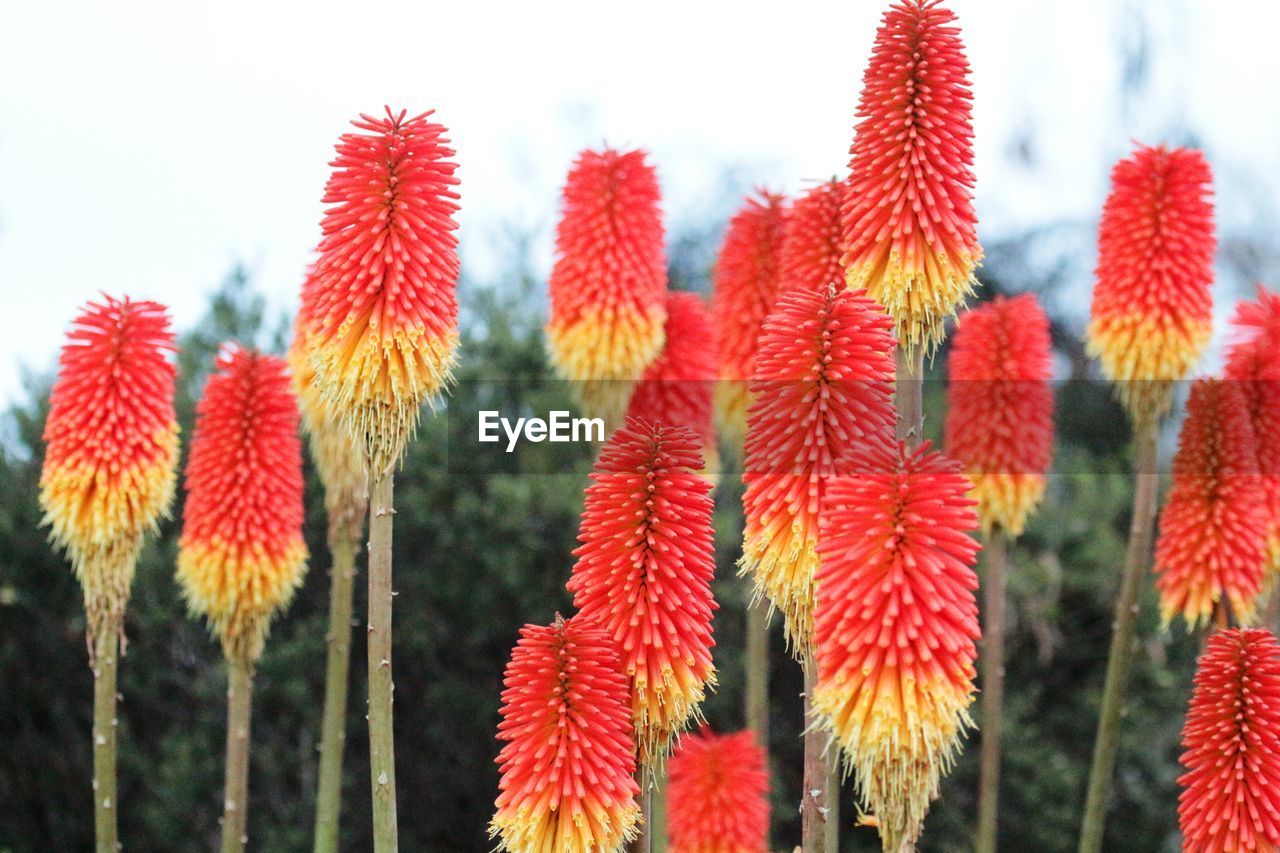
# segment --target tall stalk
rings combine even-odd
[[[116,853],[118,848],[117,751],[117,676],[121,617],[116,617],[94,636],[91,663],[94,681],[93,751],[93,790],[95,825],[95,853]]]
[[[369,525],[369,573],[367,644],[368,652],[368,716],[374,840],[375,853],[391,853],[398,849],[398,837],[393,727],[392,634],[392,567],[393,483],[394,461],[373,472]]]
[[[769,682],[768,629],[768,604],[763,599],[751,604],[752,592],[747,586],[745,673],[745,719],[747,727],[755,732],[758,743],[767,756],[769,737],[769,720],[768,697]]]
[[[978,832],[975,847],[976,853],[994,853],[996,845],[1001,748],[1001,732],[1004,674],[1004,668],[1007,538],[997,526],[990,535],[984,552],[983,605],[983,636],[981,648],[982,678],[981,709],[981,743]]]
[[[330,535],[330,548],[332,559],[325,692],[321,730],[319,775],[318,779],[314,847],[316,853],[338,853],[341,806],[343,756],[344,752],[349,684],[349,668],[355,567],[358,532],[352,533],[340,525]]]
[[[636,769],[636,780],[640,789],[640,811],[639,834],[631,844],[630,849],[631,853],[652,853],[653,828],[651,824],[653,807],[653,779],[651,771],[647,767],[641,766]]]
[[[242,853],[247,842],[247,830],[249,755],[251,711],[253,684],[253,664],[240,657],[228,657],[228,723],[227,728],[224,803],[221,846],[222,853]]]
[[[1156,459],[1157,455],[1158,421],[1153,416],[1136,425],[1134,438],[1137,451],[1134,500],[1130,533],[1121,585],[1116,604],[1113,629],[1097,733],[1088,785],[1079,846],[1080,853],[1098,853],[1102,844],[1107,799],[1117,751],[1121,712],[1133,650],[1142,578],[1150,563],[1157,495]]]
[[[667,825],[667,774],[664,766],[656,770],[653,785],[650,820],[650,853],[666,853],[668,848]]]
[[[829,809],[829,783],[836,756],[827,754],[828,733],[820,727],[811,724],[812,697],[816,684],[816,664],[810,654],[804,661],[804,719],[807,724],[804,735],[803,781],[801,808],[803,853],[836,853],[836,847],[831,845],[829,823],[831,816]]]

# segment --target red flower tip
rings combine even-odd
[[[429,120],[431,111],[411,118],[387,109],[385,119],[363,115],[353,123],[359,132],[344,134],[339,141],[323,200],[326,205],[312,286],[302,309],[311,326],[308,349],[324,396],[380,470],[396,460],[415,426],[421,404],[434,398],[449,382],[458,339],[456,288],[459,265],[453,215],[457,209],[455,165],[444,126]]]
[[[1099,252],[1088,333],[1089,352],[1100,358],[1104,374],[1117,384],[1117,394],[1137,421],[1161,416],[1169,407],[1171,383],[1185,377],[1198,360],[1211,335],[1212,262],[1216,246],[1210,167],[1199,150],[1141,146],[1133,155],[1118,162],[1112,172],[1112,189],[1103,209],[1099,232]]]
[[[197,407],[197,420],[185,473],[186,497],[176,573],[192,612],[205,615],[229,659],[253,662],[260,656],[271,617],[286,605],[302,581],[307,553],[302,534],[304,509],[298,408],[283,359],[232,346],[223,349]]]
[[[781,288],[803,287],[818,290],[834,285],[840,290],[845,284],[842,264],[843,246],[841,205],[846,189],[845,184],[833,178],[810,189],[796,198],[785,216],[784,236],[780,252]]]
[[[668,765],[669,832],[671,853],[764,853],[767,849],[769,779],[764,752],[757,743],[754,732],[746,730],[732,734],[718,735],[704,730],[684,737]]]
[[[1261,629],[1220,630],[1210,636],[1196,668],[1195,684],[1182,734],[1184,774],[1178,779],[1182,789],[1178,810],[1184,850],[1204,853],[1280,850],[1280,717],[1280,645],[1269,631]]]
[[[708,476],[714,479],[714,461],[716,457],[716,436],[713,423],[712,394],[718,368],[713,326],[709,309],[701,297],[693,293],[673,291],[667,295],[665,343],[661,354],[649,367],[635,388],[627,410],[628,417],[663,425],[688,427],[698,435],[707,459]]]
[[[962,464],[971,480],[983,529],[989,534],[996,525],[1014,537],[1021,534],[1027,517],[1043,497],[1046,472],[1051,461],[1053,432],[1053,394],[1048,382],[1051,370],[1051,346],[1048,320],[1033,295],[1025,294],[1009,299],[1000,296],[962,315],[957,327],[949,359],[950,380],[945,428],[947,452]]]
[[[66,550],[83,587],[91,636],[117,622],[127,601],[136,558],[144,534],[167,514],[174,494],[178,433],[173,404],[175,371],[167,356],[176,349],[165,307],[150,301],[118,300],[104,295],[101,302],[89,302],[74,322],[61,355],[58,376],[50,395],[50,408],[43,435],[46,447],[40,482],[40,502],[54,542]]]
[[[844,473],[857,446],[890,443],[895,421],[892,401],[894,368],[891,320],[861,291],[837,291],[831,286],[819,289],[797,288],[784,293],[764,325],[752,383],[745,454],[744,505],[746,520],[741,571],[753,574],[757,596],[763,595],[784,614],[784,630],[796,655],[806,656],[812,636],[814,574],[817,566],[818,516],[822,495],[832,475]]]
[[[785,198],[761,189],[756,196],[748,197],[729,223],[713,273],[713,296],[712,307],[720,365],[720,380],[715,389],[716,416],[720,427],[734,447],[741,447],[745,435],[748,400],[747,382],[753,374],[758,348],[757,341],[762,325],[772,308],[780,286],[780,254],[785,228]]]
[[[612,418],[624,410],[633,383],[662,352],[667,282],[660,190],[657,175],[642,150],[623,152],[607,148],[602,151],[583,150],[571,168],[563,192],[563,208],[556,235],[556,259],[549,279],[551,313],[547,333],[552,362],[562,377],[573,382],[586,408]]]
[[[631,687],[631,702],[641,762],[652,766],[666,755],[673,737],[696,717],[707,685],[714,685],[712,615],[716,607],[710,586],[714,573],[711,485],[697,472],[702,466],[697,439],[692,430],[628,419],[603,446],[586,493],[574,570],[568,584],[581,618],[603,626],[618,646]]]
[[[844,199],[844,261],[849,287],[866,289],[894,317],[897,339],[909,354],[920,346],[931,352],[942,339],[944,324],[975,286],[974,270],[983,253],[976,235],[973,189],[970,69],[953,13],[935,0],[908,0],[892,5],[884,15],[864,78],[850,163],[850,187]]]
[[[821,565],[816,579],[815,654],[818,672],[813,701],[814,715],[833,732],[855,774],[864,807],[875,816],[885,850],[899,850],[918,838],[930,801],[937,796],[940,777],[951,767],[963,730],[972,724],[967,710],[974,696],[976,641],[980,634],[975,596],[978,580],[973,568],[979,548],[971,533],[979,526],[973,501],[966,496],[970,486],[958,464],[929,449],[927,441],[913,452],[904,445],[868,448],[857,475],[834,478],[824,495],[819,550]]]
[[[616,850],[635,836],[639,810],[635,798],[640,791],[635,780],[635,751],[627,684],[615,647],[606,632],[579,617],[545,626],[525,625],[505,671],[498,737],[504,744],[497,758],[501,774],[495,815],[490,825],[490,836],[498,839],[499,849],[516,853],[596,853]]]
[[[1265,569],[1266,503],[1258,472],[1255,440],[1243,391],[1236,383],[1217,380],[1198,380],[1192,387],[1173,465],[1173,485],[1161,517],[1155,564],[1162,616],[1166,624],[1177,614],[1182,614],[1192,629],[1208,621],[1224,596],[1237,620],[1251,621]]]
[[[1280,294],[1270,293],[1259,285],[1256,302],[1239,302],[1233,322],[1235,339],[1227,351],[1225,376],[1240,386],[1246,398],[1257,446],[1258,465],[1267,506],[1269,575],[1273,582],[1280,574]]]

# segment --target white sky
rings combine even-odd
[[[644,2],[265,3],[63,2],[0,0],[0,402],[19,388],[19,365],[48,366],[77,307],[99,291],[156,299],[171,306],[180,329],[198,319],[206,298],[236,261],[244,261],[275,307],[290,307],[318,232],[319,200],[333,143],[356,112],[436,107],[459,152],[464,264],[479,275],[497,268],[495,238],[506,225],[538,229],[541,262],[547,261],[560,181],[576,149],[602,143],[646,146],[658,163],[670,220],[691,219],[706,208],[727,169],[787,192],[844,169],[860,77],[884,3],[872,1],[766,3],[651,0]],[[1061,218],[1091,221],[1105,193],[1107,168],[1136,139],[1156,142],[1172,127],[1194,127],[1215,160],[1222,216],[1246,230],[1278,230],[1268,216],[1280,166],[1280,54],[1270,41],[1280,22],[1280,7],[1259,1],[955,0],[974,68],[979,215],[984,239]],[[1134,37],[1140,19],[1151,36],[1146,97],[1126,111],[1119,102],[1119,44]],[[1009,158],[1013,139],[1028,128],[1034,132],[1036,160],[1028,167]]]

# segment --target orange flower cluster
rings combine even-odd
[[[307,551],[301,532],[304,512],[298,411],[284,360],[242,348],[228,348],[217,359],[217,372],[210,377],[197,408],[197,421],[185,474],[186,497],[176,573],[192,612],[205,615],[230,660],[254,663],[260,655],[271,617],[288,603],[304,576]]]
[[[641,150],[622,152],[607,148],[601,152],[583,150],[571,168],[563,192],[563,209],[556,236],[556,258],[549,281],[551,310],[547,334],[552,363],[563,378],[572,381],[586,409],[612,420],[624,411],[634,383],[661,352],[665,335],[667,278],[658,178]]]
[[[1269,631],[1260,629],[1234,629],[1214,632],[1198,662],[1194,689],[1182,734],[1184,774],[1178,780],[1183,789],[1178,808],[1184,850],[1199,853],[1233,853],[1280,850],[1280,645]]]
[[[664,346],[661,354],[649,367],[635,388],[627,410],[627,416],[654,424],[687,427],[699,436],[706,459],[706,474],[713,482],[718,468],[718,456],[712,406],[713,387],[718,368],[712,320],[706,303],[697,294],[674,291],[668,294]]]
[[[635,799],[640,791],[634,777],[636,765],[628,688],[615,645],[605,631],[579,616],[567,621],[559,618],[550,626],[525,625],[505,672],[498,738],[505,743],[497,758],[501,773],[496,813],[490,825],[490,835],[498,839],[499,849],[513,853],[601,853],[615,851],[635,836],[640,811]]]
[[[786,211],[784,233],[780,251],[780,288],[804,287],[817,290],[834,285],[841,290],[845,285],[842,265],[843,243],[841,204],[847,187],[841,182],[832,179],[815,186],[799,196]]]
[[[1182,614],[1191,629],[1209,621],[1217,604],[1228,603],[1235,617],[1245,623],[1252,619],[1264,574],[1267,513],[1261,480],[1258,475],[1256,446],[1244,393],[1237,383],[1201,379],[1193,384],[1173,466],[1173,485],[1161,518],[1155,562],[1162,617],[1166,624],[1177,614]]]
[[[1256,302],[1241,302],[1232,321],[1237,336],[1226,355],[1225,378],[1240,385],[1245,396],[1254,431],[1259,469],[1267,505],[1269,573],[1273,582],[1280,574],[1280,295],[1269,292],[1259,285]]]
[[[780,253],[784,235],[785,201],[782,196],[761,190],[758,197],[749,197],[730,220],[713,273],[713,313],[720,366],[715,400],[717,423],[733,448],[740,448],[744,440],[749,399],[747,384],[753,375],[762,325],[772,309],[780,287]]]
[[[741,571],[753,575],[757,596],[764,595],[783,614],[785,632],[796,655],[806,657],[813,637],[814,575],[818,564],[819,512],[824,490],[859,445],[890,442],[893,428],[893,343],[890,319],[862,292],[827,287],[818,289],[798,287],[783,294],[764,326],[752,382],[744,470],[745,529]]]
[[[306,345],[325,404],[349,429],[377,472],[394,463],[416,426],[419,408],[449,384],[458,339],[455,285],[459,270],[453,214],[457,211],[453,156],[443,126],[429,120],[430,112],[409,118],[388,108],[384,119],[363,115],[352,124],[360,131],[341,136],[323,199],[327,206],[311,286],[305,288],[302,312],[308,323]]]
[[[653,767],[666,756],[673,738],[697,715],[707,686],[716,683],[712,655],[712,616],[716,606],[710,586],[714,573],[711,485],[697,472],[703,467],[695,434],[689,429],[629,420],[603,446],[586,492],[574,569],[568,585],[581,619],[603,626],[620,650],[624,674],[629,678],[640,762]]]
[[[947,453],[963,465],[972,482],[982,528],[988,534],[997,526],[1013,537],[1022,534],[1026,519],[1044,495],[1046,473],[1052,457],[1053,423],[1053,394],[1049,385],[1051,352],[1048,321],[1033,294],[1025,294],[1009,299],[1000,296],[962,315],[955,333],[949,360],[950,381],[945,429]]]
[[[668,765],[668,824],[671,853],[765,853],[767,846],[769,780],[765,756],[752,731],[746,730],[720,736],[706,730],[684,737]]]
[[[816,580],[815,655],[818,669],[813,711],[833,733],[854,773],[864,805],[871,810],[886,850],[900,850],[917,839],[931,800],[937,796],[940,779],[954,759],[963,730],[972,724],[967,710],[974,697],[976,642],[980,634],[975,596],[978,580],[973,568],[979,548],[970,534],[979,526],[968,482],[958,464],[929,449],[927,441],[913,452],[904,445],[868,448],[856,474],[832,480],[824,497],[819,552],[822,561]]]
[[[167,356],[175,349],[166,309],[157,303],[104,297],[102,302],[89,302],[75,321],[62,352],[43,436],[46,448],[40,482],[40,502],[54,542],[67,551],[84,592],[90,639],[118,622],[127,602],[137,556],[144,534],[155,529],[159,519],[167,514],[174,494],[179,433],[173,406],[175,371]]]
[[[850,187],[844,199],[844,263],[850,288],[865,288],[894,318],[897,341],[909,355],[921,347],[930,353],[942,339],[944,323],[975,287],[974,271],[983,254],[976,235],[973,189],[970,69],[952,12],[933,0],[906,0],[889,7],[877,32],[858,107],[859,120],[850,153]]]
[[[1112,172],[1112,190],[1104,206],[1099,231],[1099,251],[1087,343],[1091,353],[1100,358],[1104,374],[1117,385],[1117,394],[1137,424],[1160,416],[1169,408],[1172,383],[1185,377],[1197,362],[1211,335],[1211,306],[1212,263],[1216,245],[1209,165],[1199,151],[1184,148],[1140,147],[1133,155],[1118,162]]]

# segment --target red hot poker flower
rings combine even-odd
[[[630,678],[632,708],[641,763],[652,767],[667,754],[672,739],[696,716],[707,685],[716,683],[712,655],[712,616],[716,606],[710,586],[714,573],[711,485],[697,472],[702,466],[696,437],[689,429],[629,420],[614,433],[602,450],[586,493],[575,566],[568,587],[581,618],[603,626],[620,649],[624,673]]]
[[[950,381],[945,432],[948,453],[963,465],[974,486],[982,528],[989,534],[997,525],[1013,537],[1022,534],[1026,518],[1044,496],[1045,475],[1051,461],[1053,433],[1053,395],[1050,387],[1051,349],[1048,320],[1033,295],[1025,294],[1009,299],[999,296],[961,316],[949,358]]]
[[[1173,486],[1161,517],[1155,564],[1162,616],[1166,624],[1177,614],[1182,614],[1191,629],[1211,620],[1214,606],[1225,598],[1236,618],[1247,623],[1252,618],[1264,575],[1266,522],[1265,498],[1258,473],[1255,441],[1243,392],[1236,383],[1201,379],[1193,384],[1173,466]]]
[[[178,578],[191,610],[206,617],[230,660],[252,663],[259,658],[271,617],[288,603],[304,576],[307,550],[302,537],[303,483],[298,409],[285,363],[279,358],[232,346],[218,356],[216,373],[209,379],[197,409],[197,421],[185,474],[186,498],[177,567]]]
[[[1269,631],[1261,629],[1220,630],[1211,635],[1197,665],[1195,685],[1182,735],[1184,774],[1178,779],[1182,789],[1178,810],[1184,850],[1200,853],[1227,853],[1280,850],[1280,645]]]
[[[1117,394],[1136,422],[1160,416],[1169,408],[1171,383],[1185,377],[1198,360],[1211,335],[1212,263],[1216,245],[1209,165],[1199,151],[1184,148],[1140,147],[1133,155],[1118,162],[1112,172],[1112,190],[1104,206],[1099,231],[1099,252],[1088,333],[1088,349],[1100,359],[1105,376],[1117,384]]]
[[[667,279],[658,175],[641,150],[622,152],[607,148],[600,152],[584,150],[572,166],[563,191],[563,208],[556,235],[556,258],[549,281],[551,310],[547,333],[552,362],[562,377],[573,382],[586,407],[611,419],[624,410],[632,387],[663,349]]]
[[[309,299],[302,309],[311,321],[308,343],[320,387],[331,408],[347,425],[380,471],[396,459],[414,429],[421,404],[433,398],[449,383],[458,339],[456,289],[459,264],[453,214],[457,211],[453,156],[443,125],[429,121],[430,112],[409,118],[388,108],[384,119],[363,115],[352,124],[360,131],[341,136],[323,200],[327,205]]]
[[[797,656],[806,657],[812,637],[814,575],[818,564],[819,508],[827,482],[846,467],[855,448],[865,444],[889,444],[893,430],[893,344],[890,319],[861,291],[841,291],[829,286],[820,289],[796,288],[781,295],[760,336],[760,351],[750,389],[753,397],[748,416],[743,499],[746,520],[741,571],[753,574],[757,595],[763,595],[784,614],[784,630]]]
[[[50,409],[44,432],[46,448],[40,482],[40,500],[55,543],[66,549],[83,588],[91,638],[123,613],[143,535],[167,514],[174,495],[178,432],[173,403],[175,371],[167,356],[176,348],[165,307],[156,303],[104,297],[102,302],[89,302],[74,323],[61,355],[59,373],[50,397]]]
[[[967,710],[974,697],[976,642],[980,635],[974,592],[979,584],[973,568],[979,548],[971,535],[978,523],[973,501],[965,495],[971,486],[958,465],[923,444],[913,452],[901,443],[895,448],[870,448],[855,475],[833,479],[824,496],[819,550],[821,563],[816,582],[815,647],[818,676],[813,702],[814,714],[832,730],[855,774],[862,800],[875,816],[885,850],[898,850],[918,838],[930,801],[937,796],[940,778],[952,765],[963,729],[972,724]]]
[[[708,474],[712,477],[716,455],[716,436],[713,423],[712,395],[718,367],[712,321],[706,303],[696,294],[685,292],[670,292],[667,298],[667,318],[663,351],[647,370],[634,391],[627,412],[628,417],[662,425],[687,427],[698,435],[707,459]]]
[[[974,270],[983,253],[976,236],[976,216],[972,201],[974,182],[973,170],[970,71],[953,13],[935,0],[903,0],[885,12],[865,75],[858,110],[859,121],[851,149],[850,186],[844,200],[844,260],[849,287],[864,288],[893,315],[897,340],[909,354],[921,346],[931,352],[942,338],[944,324],[975,286]]]
[[[720,428],[734,447],[741,447],[745,435],[748,400],[747,384],[753,373],[758,350],[758,338],[765,319],[773,307],[780,285],[779,258],[784,235],[785,199],[779,195],[760,190],[758,197],[749,197],[730,220],[713,273],[713,297],[712,306],[720,365],[720,380],[715,389],[716,415]]]
[[[842,263],[843,245],[841,205],[846,189],[845,184],[833,178],[808,190],[797,198],[786,213],[784,235],[780,252],[781,289],[803,287],[818,290],[834,285],[840,290],[845,286]]]
[[[489,835],[498,839],[499,849],[513,853],[597,853],[616,850],[635,836],[639,814],[634,741],[627,681],[613,642],[604,631],[579,617],[566,621],[559,618],[549,627],[525,625],[505,672],[498,737],[504,744],[497,758],[501,773],[496,809]]]
[[[704,730],[684,737],[668,765],[669,832],[671,853],[762,853],[767,850],[769,780],[765,756],[751,730],[721,735]]]
[[[1255,435],[1259,470],[1267,504],[1269,571],[1272,579],[1280,576],[1280,295],[1269,292],[1259,285],[1256,302],[1240,302],[1233,320],[1236,337],[1226,354],[1225,378],[1239,384],[1245,395]]]

